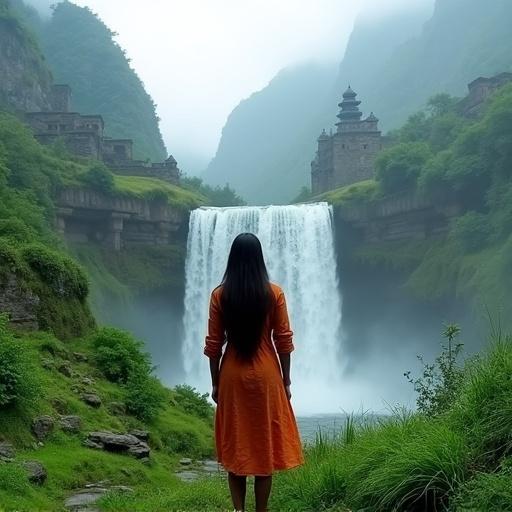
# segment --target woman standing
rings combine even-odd
[[[269,282],[260,242],[256,236],[249,232],[237,236],[233,242],[222,284],[212,292],[209,312],[208,331],[204,352],[209,357],[212,380],[212,398],[217,404],[215,420],[215,435],[218,460],[228,472],[229,487],[236,511],[243,511],[245,506],[246,480],[247,475],[255,475],[256,512],[267,511],[273,472],[295,467],[303,463],[302,448],[290,400],[290,353],[294,350],[284,294],[280,287]],[[227,348],[222,354],[224,342]]]

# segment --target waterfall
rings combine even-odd
[[[292,389],[294,405],[299,412],[308,413],[339,411],[340,372],[339,352],[341,343],[341,298],[338,284],[332,222],[332,208],[326,203],[298,205],[258,207],[198,208],[191,213],[187,247],[183,353],[183,359],[187,383],[202,391],[208,391],[210,387],[208,364],[202,351],[206,330],[210,293],[221,281],[231,244],[236,235],[242,232],[252,232],[258,236],[262,244],[265,259],[271,280],[279,284],[285,292],[296,349],[292,356]]]

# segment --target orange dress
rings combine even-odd
[[[270,475],[276,470],[290,469],[304,463],[301,443],[292,407],[286,395],[277,353],[289,353],[294,350],[284,294],[279,286],[271,284],[275,298],[275,305],[266,322],[259,347],[254,357],[248,362],[242,361],[237,357],[233,346],[227,341],[221,363],[218,388],[218,403],[215,416],[215,435],[217,458],[226,470],[237,475]],[[226,338],[220,307],[221,286],[212,291],[210,305],[208,327],[204,352],[209,358],[220,358]]]

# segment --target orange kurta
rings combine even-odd
[[[218,390],[218,402],[215,418],[215,434],[217,457],[226,470],[238,475],[270,475],[275,471],[295,467],[303,463],[302,447],[292,407],[286,395],[277,353],[289,353],[294,350],[284,294],[279,286],[271,284],[275,298],[274,307],[266,322],[258,350],[250,362],[240,361],[228,339],[221,363]],[[213,291],[211,296],[207,337],[204,352],[209,358],[220,358],[226,338],[220,307],[221,286]]]

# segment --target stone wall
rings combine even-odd
[[[440,198],[435,202],[419,197],[416,193],[409,191],[390,196],[366,204],[341,207],[336,209],[336,217],[358,233],[361,244],[368,244],[386,241],[405,240],[419,240],[443,235],[449,230],[451,220],[462,212],[462,205],[453,197]]]
[[[111,197],[89,189],[77,188],[67,188],[62,191],[58,199],[57,220],[57,227],[62,236],[69,240],[80,243],[99,243],[117,251],[131,244],[164,245],[173,243],[181,227],[186,223],[187,215],[181,210],[172,207],[164,200],[156,200],[150,201],[142,199],[129,197]]]
[[[24,330],[38,330],[38,325],[36,311],[39,304],[39,298],[29,291],[23,289],[19,284],[15,275],[9,273],[0,285],[0,312],[8,314],[12,325]]]

